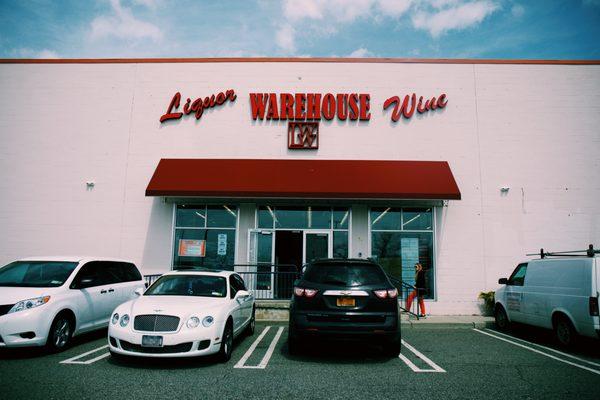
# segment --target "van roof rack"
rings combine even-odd
[[[595,254],[600,254],[600,250],[595,250],[592,244],[590,244],[587,250],[579,250],[556,252],[545,252],[543,248],[540,249],[539,253],[535,253],[525,254],[528,256],[534,256],[539,255],[541,259],[548,257],[594,257]]]

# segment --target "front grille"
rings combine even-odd
[[[177,330],[179,324],[180,318],[175,316],[163,315],[139,315],[135,317],[134,324],[134,329],[138,331],[161,332],[172,332]]]
[[[14,304],[10,304],[8,305],[0,305],[0,316],[7,314],[10,309],[14,306]]]
[[[323,322],[346,323],[385,323],[386,317],[379,315],[338,315],[334,314],[326,315],[311,315],[307,315],[307,320],[310,322]]]
[[[168,354],[189,352],[192,348],[193,342],[188,342],[175,345],[166,346],[160,347],[145,347],[122,340],[120,340],[120,344],[122,349],[127,351],[140,353],[153,354]]]

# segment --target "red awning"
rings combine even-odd
[[[382,161],[360,160],[297,160],[249,159],[161,159],[146,189],[146,196],[238,197],[245,198],[302,198],[325,199],[436,199],[460,200],[461,194],[448,164],[444,161]]]

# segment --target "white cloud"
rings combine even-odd
[[[162,31],[154,24],[138,19],[134,16],[130,8],[122,6],[120,0],[111,0],[112,14],[99,16],[94,19],[91,24],[91,31],[90,36],[92,40],[110,37],[114,37],[122,39],[138,40],[147,39],[157,42],[162,39],[163,35]],[[141,3],[155,4],[151,1],[137,0]]]
[[[292,53],[296,51],[294,36],[295,38],[295,33],[293,28],[290,24],[286,24],[281,26],[278,30],[276,34],[276,42],[279,47],[283,50],[288,53]]]
[[[12,51],[15,57],[20,58],[27,58],[50,59],[56,59],[60,57],[57,52],[48,49],[36,50],[28,48],[20,48]]]
[[[500,8],[497,4],[489,0],[473,1],[465,3],[460,3],[455,0],[435,0],[436,5],[432,4],[439,11],[429,12],[420,10],[414,13],[412,17],[412,23],[415,28],[428,31],[432,37],[436,38],[450,30],[461,30],[475,25],[480,23],[488,16]]]
[[[377,2],[377,6],[385,16],[396,18],[401,16],[406,13],[413,3],[413,0],[380,0]]]
[[[350,53],[348,57],[355,58],[359,58],[372,57],[375,55],[367,49],[362,47],[355,50],[351,53]]]
[[[521,5],[519,4],[515,4],[511,9],[511,13],[514,17],[519,18],[523,16],[525,12],[525,8]]]

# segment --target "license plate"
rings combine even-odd
[[[355,307],[355,300],[354,298],[342,297],[341,298],[337,298],[337,306],[344,307]]]
[[[142,346],[147,347],[162,347],[163,345],[163,337],[161,336],[155,336],[143,335],[142,338]]]

